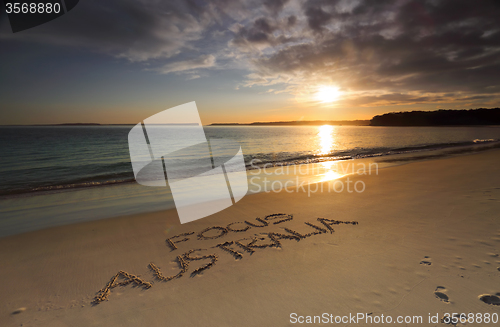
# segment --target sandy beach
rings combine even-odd
[[[93,1],[6,1],[0,22],[0,327],[265,327],[302,326],[500,326],[500,15],[500,1],[440,0],[418,1],[281,0]]]
[[[181,225],[175,210],[121,217],[51,228],[0,239],[0,280],[0,325],[8,326],[283,326],[307,324],[308,315],[316,325],[355,325],[349,316],[363,317],[357,325],[374,325],[378,318],[390,316],[394,325],[398,317],[403,317],[402,325],[440,326],[447,313],[482,314],[482,323],[461,322],[456,325],[496,325],[484,321],[485,313],[500,315],[500,276],[500,150],[491,150],[482,153],[420,162],[382,169],[374,176],[349,176],[353,181],[362,180],[366,186],[364,192],[317,192],[308,196],[307,192],[260,193],[247,196],[235,205],[209,217]],[[406,317],[422,317],[421,321],[403,322]]]

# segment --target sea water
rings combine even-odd
[[[52,226],[124,215],[173,208],[172,196],[168,187],[150,187],[138,185],[135,181],[129,154],[128,133],[133,126],[24,126],[0,127],[0,237],[18,233]],[[207,140],[228,139],[236,141],[242,148],[247,171],[264,167],[289,166],[369,158],[383,166],[473,151],[500,146],[500,126],[462,127],[399,127],[325,126],[203,126]],[[196,169],[193,165],[178,166],[176,176],[190,177]],[[181,135],[189,132],[190,126],[171,126]],[[180,136],[176,141],[182,144],[183,140]],[[217,153],[224,153],[225,148],[221,148]],[[232,167],[225,167],[230,174]],[[226,155],[231,156],[232,148]]]

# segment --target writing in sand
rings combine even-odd
[[[358,225],[357,221],[342,221],[324,218],[316,218],[315,222],[304,222],[308,229],[308,233],[300,233],[287,227],[283,227],[284,232],[266,232],[235,240],[222,242],[211,247],[191,249],[184,253],[179,255],[175,259],[179,267],[179,271],[176,275],[165,276],[159,267],[152,262],[148,266],[157,280],[165,282],[182,277],[188,272],[191,263],[202,260],[204,263],[191,271],[192,277],[212,267],[218,260],[217,253],[203,254],[206,250],[217,248],[237,259],[243,259],[243,252],[253,254],[256,250],[270,247],[281,248],[283,240],[293,240],[298,241],[316,235],[335,232],[333,226],[341,224]],[[293,220],[293,214],[275,213],[262,218],[255,218],[255,221],[241,221],[233,222],[224,227],[220,226],[211,226],[197,233],[196,238],[201,241],[217,239],[229,234],[241,234],[256,229],[287,222]],[[130,284],[147,289],[152,287],[153,283],[144,280],[138,276],[122,271],[120,271],[111,278],[104,288],[98,291],[92,303],[96,305],[107,299],[113,288]],[[186,242],[195,237],[195,232],[190,231],[167,238],[166,242],[172,251],[178,250],[178,243]]]

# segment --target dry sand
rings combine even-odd
[[[259,194],[249,195],[234,206],[212,216],[180,226],[175,210],[109,219],[48,229],[0,239],[0,326],[292,326],[290,315],[305,316],[328,314],[339,316],[371,313],[372,317],[422,316],[424,323],[407,325],[439,326],[443,323],[428,323],[428,315],[443,317],[445,313],[500,313],[500,306],[480,301],[480,295],[489,295],[486,302],[494,302],[500,288],[500,151],[492,150],[484,153],[415,163],[380,170],[378,175],[350,177],[366,184],[364,193],[314,193],[309,198],[305,192]],[[256,217],[262,218],[275,213],[292,214],[294,219],[275,224],[281,217],[269,221],[266,227],[252,227],[242,232],[229,232],[216,239],[198,239],[198,233],[212,226],[225,227],[206,231],[203,236],[219,235],[229,223],[247,221],[258,224]],[[90,304],[98,292],[120,271],[138,276],[153,287],[132,283],[112,288],[106,300],[96,305]],[[195,252],[181,260],[187,268],[183,276],[167,281],[160,281],[148,266],[152,261],[164,276],[174,276],[182,270],[176,260],[191,249],[209,249]],[[311,223],[327,232],[299,239],[269,239],[269,232],[293,235],[293,230],[303,235],[317,230],[305,223]],[[254,246],[252,254],[234,243],[227,247],[242,255],[212,246],[237,240]],[[165,240],[178,234],[192,232],[189,239],[175,244],[177,250],[172,250]],[[215,255],[217,259],[214,265],[193,276],[192,271],[214,260]],[[327,227],[333,220],[360,223],[332,225],[333,233]],[[237,223],[231,229],[244,229],[245,223]],[[252,245],[252,236],[263,233]],[[128,281],[120,275],[116,282]],[[260,248],[255,246],[266,244],[276,245]],[[496,324],[459,324],[476,326]],[[207,256],[200,260],[190,260],[200,256]],[[329,219],[321,222],[318,217]]]

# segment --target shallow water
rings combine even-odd
[[[135,181],[130,160],[127,135],[132,126],[49,126],[33,127],[0,127],[0,152],[2,156],[0,163],[0,196],[113,184]],[[240,126],[236,127],[204,126],[207,139],[229,139],[237,141],[241,146],[248,170],[267,164],[278,165],[299,164],[344,159],[375,157],[384,157],[396,154],[413,154],[417,156],[420,151],[443,149],[449,149],[481,143],[496,143],[500,141],[500,126],[482,127],[380,127],[358,126]],[[190,165],[179,165],[176,176],[190,176],[195,169],[196,161]],[[182,146],[184,132],[189,132],[189,127],[174,126],[176,141]],[[229,155],[228,150],[222,147],[219,152],[223,155]]]
[[[4,154],[0,166],[0,176],[3,182],[0,189],[0,237],[61,225],[131,214],[158,211],[175,207],[169,187],[148,187],[137,184],[134,180],[128,152],[127,135],[132,126],[114,126],[110,127],[16,127],[0,128],[1,147]],[[306,126],[302,127],[204,127],[207,138],[227,138],[235,140],[241,144],[247,166],[249,193],[274,192],[287,187],[293,191],[299,186],[320,182],[337,180],[346,175],[355,174],[362,165],[376,164],[377,169],[410,162],[470,153],[500,146],[500,127],[406,127],[402,128],[384,127],[329,126],[321,127]]]

